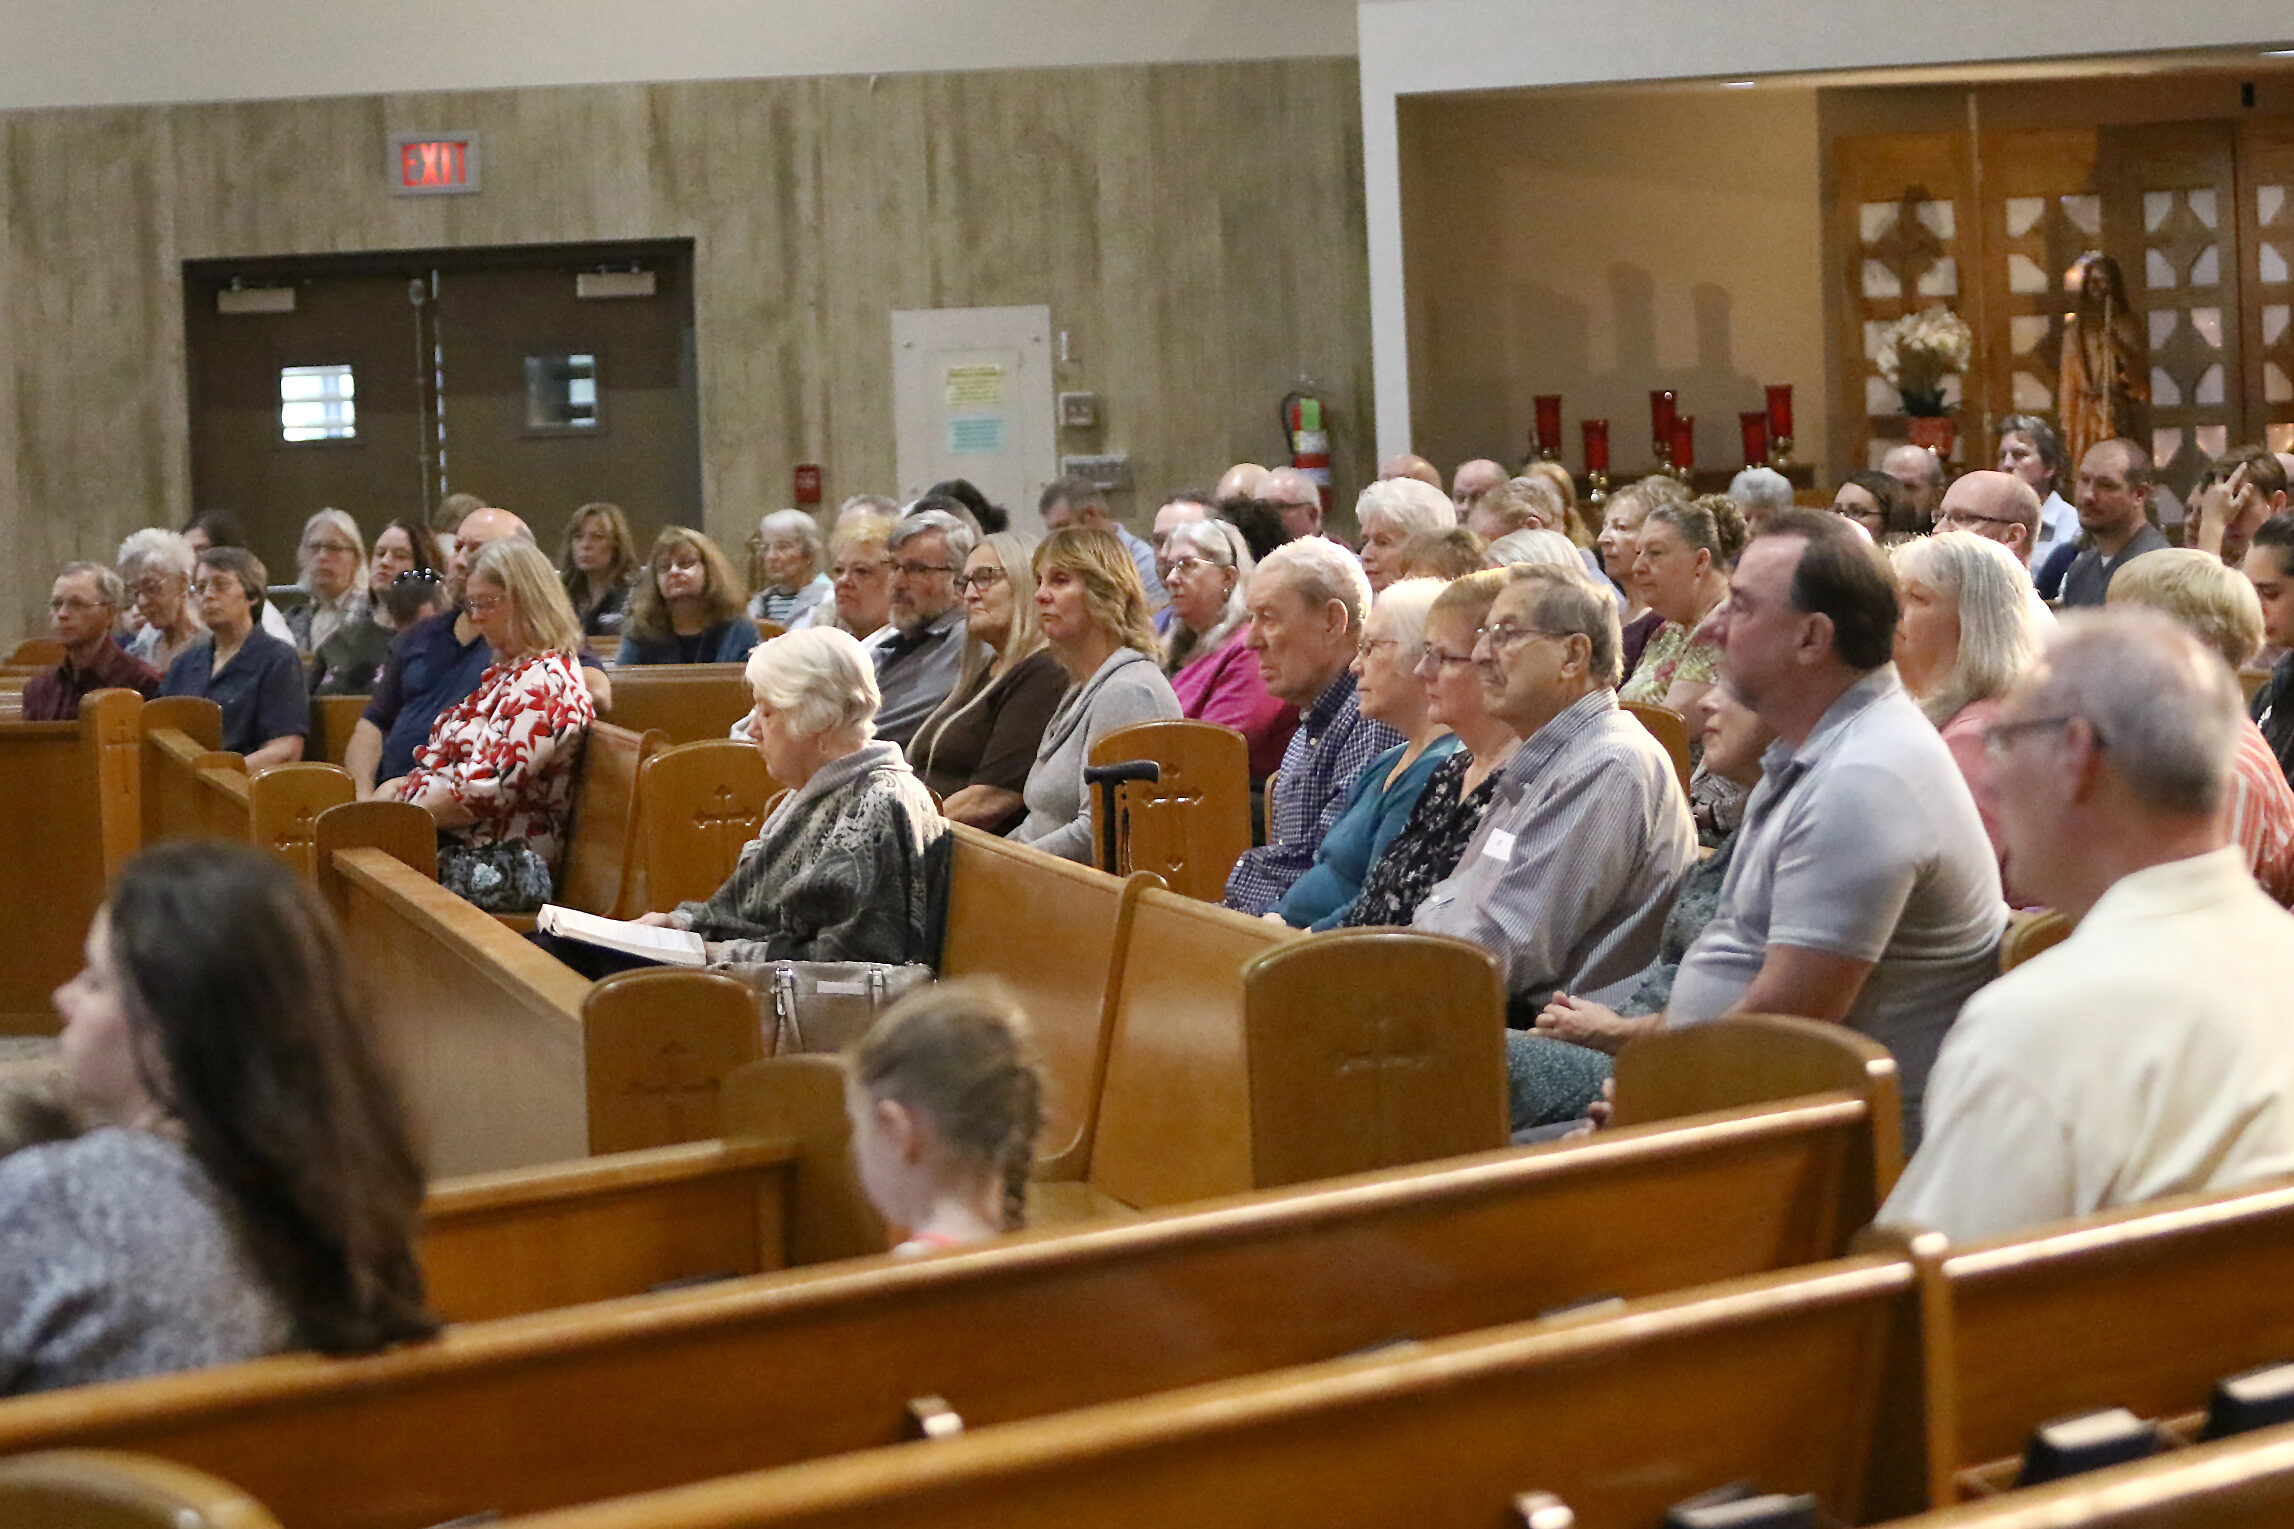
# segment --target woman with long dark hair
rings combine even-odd
[[[392,1091],[367,1042],[364,1010],[333,919],[282,864],[244,847],[197,841],[150,849],[128,864],[87,934],[84,970],[57,992],[65,1067],[76,1103],[98,1126],[70,1140],[27,1148],[0,1161],[0,1393],[17,1393],[233,1361],[292,1347],[349,1354],[431,1334],[414,1248],[425,1182]]]

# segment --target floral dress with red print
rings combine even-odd
[[[569,823],[575,762],[595,711],[574,659],[562,653],[544,652],[488,667],[471,696],[440,716],[401,789],[402,799],[415,800],[437,788],[474,814],[475,822],[447,834],[472,846],[522,840],[555,871],[562,837]]]

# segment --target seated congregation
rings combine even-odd
[[[266,635],[266,572],[243,548],[141,531],[112,567],[67,566],[50,605],[65,660],[25,688],[53,716],[100,687],[209,696],[253,771],[301,757],[313,674],[350,672],[384,632],[370,699],[343,756],[359,796],[418,805],[437,828],[439,882],[489,912],[536,908],[557,891],[584,737],[638,664],[742,663],[749,714],[725,719],[784,788],[721,888],[642,920],[699,936],[709,964],[925,962],[951,823],[1089,866],[1107,827],[1086,772],[1101,737],[1141,722],[1212,721],[1240,733],[1264,831],[1226,875],[1226,907],[1301,931],[1404,927],[1473,944],[1503,975],[1510,1126],[1523,1137],[1598,1130],[1617,1057],[1635,1037],[1759,1013],[1845,1026],[1893,1057],[1911,1162],[1876,1219],[1969,1239],[2294,1170],[2280,973],[2294,956],[2294,822],[2282,661],[2246,708],[2236,672],[2294,637],[2294,518],[2254,458],[2241,456],[2193,506],[2214,547],[2146,546],[2147,456],[2106,440],[2079,467],[2080,551],[2058,617],[2030,581],[2043,498],[2012,462],[1944,485],[1927,535],[1896,478],[1845,486],[1830,512],[1781,504],[1764,481],[1700,500],[1663,475],[1610,494],[1597,536],[1565,476],[1465,464],[1450,492],[1415,458],[1362,492],[1359,552],[1325,531],[1317,489],[1295,472],[1238,468],[1219,493],[1174,495],[1140,539],[1076,479],[1044,491],[1040,537],[945,484],[911,506],[849,502],[828,531],[788,510],[764,517],[748,587],[706,536],[671,527],[641,564],[619,508],[576,510],[555,569],[518,516],[481,504],[445,528],[393,524],[367,562],[346,516],[313,516],[287,640]],[[266,861],[157,848],[132,865],[88,935],[86,970],[59,994],[71,1110],[28,1111],[0,1171],[0,1390],[36,1389],[294,1348],[369,1349],[429,1332],[409,1237],[422,1182],[327,912]],[[857,1174],[910,1253],[1016,1230],[1044,1107],[1024,1017],[994,992],[951,981],[894,1005],[845,1058]],[[2077,926],[2063,943],[2000,973],[2011,909],[2051,909]],[[594,978],[636,960],[539,934],[550,953]],[[1652,731],[1668,711],[1686,714],[1686,765]],[[590,645],[617,636],[612,673]]]

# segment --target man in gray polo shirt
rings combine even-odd
[[[1764,759],[1764,777],[1749,801],[1717,912],[1679,967],[1666,1023],[1697,1023],[1733,1011],[1789,1014],[1846,1024],[1890,1049],[1900,1070],[1909,1139],[1916,1142],[1927,1073],[1964,1000],[1993,976],[2006,917],[1996,860],[1965,782],[1937,731],[1906,695],[1889,660],[1899,608],[1886,564],[1845,518],[1795,510],[1773,517],[1742,557],[1717,624],[1729,684],[1779,736]]]

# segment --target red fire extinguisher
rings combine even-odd
[[[1328,513],[1332,506],[1329,436],[1321,401],[1314,395],[1312,381],[1302,379],[1301,387],[1287,396],[1282,405],[1283,427],[1290,446],[1291,465],[1317,484],[1324,513]]]

